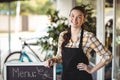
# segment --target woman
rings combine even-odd
[[[55,63],[62,63],[63,67],[62,80],[93,80],[91,74],[95,72],[110,62],[112,58],[112,55],[110,51],[103,46],[93,33],[87,31],[83,29],[84,27],[83,25],[85,21],[86,13],[84,8],[80,6],[75,6],[70,12],[69,18],[70,26],[68,30],[66,31],[61,32],[59,38],[58,46],[58,50],[57,55],[53,58],[48,60],[47,66],[52,66],[54,62]],[[90,51],[92,50],[96,51],[96,53],[102,57],[100,61],[96,66],[92,67],[89,66],[89,61]]]

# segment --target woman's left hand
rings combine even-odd
[[[92,69],[90,66],[89,66],[83,63],[78,63],[77,68],[78,69],[81,71],[82,70],[83,70],[91,74],[92,72],[91,73]]]

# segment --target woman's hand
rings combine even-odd
[[[54,60],[52,59],[47,59],[49,60],[45,61],[44,66],[49,67],[53,66],[54,62]]]
[[[83,70],[91,74],[92,74],[92,68],[89,66],[83,63],[78,63],[77,68],[78,69],[81,71],[82,70]]]

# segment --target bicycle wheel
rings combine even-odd
[[[4,62],[4,64],[7,62],[14,62],[12,63],[19,62],[41,62],[37,57],[30,53],[29,52],[25,53],[25,55],[20,51],[17,51],[10,53],[6,58]],[[23,58],[23,60],[22,61],[19,59]],[[28,60],[31,59],[31,61]]]
[[[19,59],[21,55],[21,51],[17,51],[10,53],[6,58],[4,62],[4,64],[7,62],[20,62]]]
[[[2,71],[2,76],[3,80],[4,80],[4,64],[8,62],[12,63],[10,62],[16,63],[20,62],[19,59],[21,55],[21,51],[15,51],[17,52],[13,52],[8,55],[7,56],[4,61],[3,64],[2,70],[1,73]]]

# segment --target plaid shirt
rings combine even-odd
[[[84,29],[83,40],[82,47],[85,54],[87,55],[88,59],[90,59],[90,54],[91,50],[93,50],[100,56],[102,61],[106,64],[107,64],[111,61],[112,57],[112,55],[110,51],[104,46],[103,45],[97,38],[94,34],[85,30]],[[61,45],[63,42],[64,41],[63,36],[67,31],[64,31],[60,33],[59,38],[58,45],[58,49],[56,57],[58,61],[56,62],[61,62],[61,58],[62,54],[61,56],[62,49]],[[79,48],[79,47],[80,37],[79,40],[73,45],[72,41],[70,39],[69,42],[66,46],[66,47],[75,48]]]

